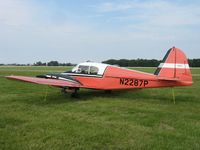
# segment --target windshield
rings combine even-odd
[[[79,65],[75,67],[72,69],[72,72],[77,73],[84,74],[88,74],[97,75],[99,70],[98,67],[93,66]]]
[[[108,65],[107,64],[95,63],[82,63],[80,64],[79,64],[73,68],[71,72],[73,73],[80,74],[96,75],[101,76],[103,75],[105,70]]]

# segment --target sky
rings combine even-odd
[[[174,46],[182,49],[189,58],[200,58],[200,1],[198,0],[118,0],[41,0],[0,0],[0,63],[33,63],[38,61],[47,62],[52,60],[56,60],[60,62],[68,62],[77,63],[89,60],[100,62],[111,58],[118,59],[124,58],[129,59],[145,58],[148,59],[162,59],[168,49]]]

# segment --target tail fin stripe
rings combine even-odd
[[[187,64],[182,64],[168,63],[162,63],[157,67],[160,68],[170,68],[174,69],[172,68],[181,69],[189,69],[189,65]]]

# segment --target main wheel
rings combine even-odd
[[[105,90],[106,95],[107,94],[109,94],[113,91],[109,90]]]
[[[73,93],[71,95],[72,98],[78,98],[79,96],[77,91],[80,89],[76,88],[75,88]]]

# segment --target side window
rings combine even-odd
[[[79,65],[77,72],[83,74],[88,74],[89,70],[89,66],[87,66]]]
[[[90,74],[95,75],[97,75],[99,70],[97,67],[93,66],[91,66],[90,69]]]

